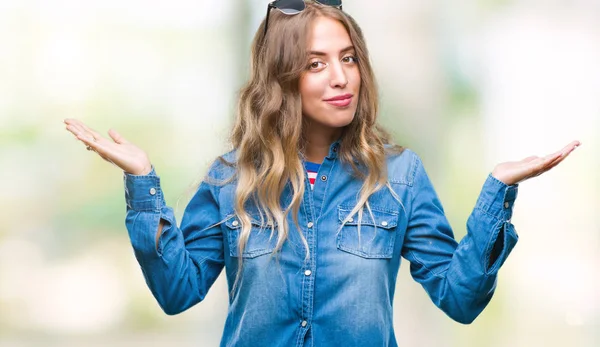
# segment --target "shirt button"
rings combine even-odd
[[[151,195],[155,195],[156,193],[156,189],[155,188],[151,188],[149,192]]]
[[[334,146],[333,148],[333,152],[337,152],[338,148],[337,150],[337,146]]]
[[[311,270],[307,270],[304,272],[305,276],[310,276],[312,274]]]
[[[509,206],[509,202],[505,202],[504,204],[504,208],[509,208],[510,204]]]
[[[308,228],[312,228],[314,224],[312,223],[314,222],[308,222],[307,225]]]
[[[323,175],[322,177],[321,175],[321,180],[323,181],[327,181],[327,176]]]
[[[307,320],[306,322],[305,320],[301,322],[302,327],[306,327],[308,323],[307,324]]]
[[[239,222],[236,220],[235,219],[232,223],[232,224],[234,227],[239,225]]]
[[[380,224],[385,227],[386,226],[388,225],[388,222],[384,221]]]

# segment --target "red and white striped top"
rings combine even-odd
[[[314,187],[315,182],[320,166],[321,165],[316,163],[310,162],[305,162],[305,168],[306,168],[311,187],[311,191]]]

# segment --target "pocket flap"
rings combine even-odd
[[[378,228],[389,229],[397,228],[399,213],[395,211],[391,211],[375,208],[371,208],[371,214],[366,207],[363,211],[361,225],[367,225],[374,226]],[[339,206],[338,211],[339,223],[341,224],[349,215],[353,208]],[[354,214],[346,223],[346,225],[358,225],[358,214]]]
[[[273,227],[277,228],[277,222],[270,223],[264,218],[261,222],[261,217],[258,215],[250,215],[252,225],[261,229],[270,229]],[[237,229],[241,228],[241,222],[236,215],[234,215],[225,221],[225,223],[229,229]]]

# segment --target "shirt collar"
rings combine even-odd
[[[337,158],[339,150],[340,145],[340,141],[338,140],[331,144],[327,158],[332,159]]]

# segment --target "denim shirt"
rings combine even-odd
[[[457,243],[439,200],[418,156],[411,149],[387,158],[389,182],[397,198],[386,187],[368,198],[373,214],[363,213],[359,237],[356,217],[341,225],[356,203],[362,182],[351,174],[349,167],[337,158],[338,143],[334,143],[320,168],[313,191],[306,188],[298,217],[300,229],[306,238],[310,251],[309,260],[295,224],[290,220],[288,239],[276,256],[272,256],[276,238],[269,239],[271,229],[261,225],[260,219],[250,211],[253,226],[246,248],[239,258],[237,243],[241,225],[234,213],[235,181],[222,186],[203,181],[187,206],[178,228],[172,209],[165,204],[159,178],[154,171],[144,176],[125,175],[127,211],[126,223],[135,254],[147,283],[157,301],[167,314],[177,314],[202,301],[224,266],[230,291],[228,312],[220,345],[241,347],[274,346],[397,346],[393,325],[393,303],[397,276],[402,257],[409,260],[411,276],[421,284],[435,305],[457,322],[468,324],[480,314],[492,297],[499,269],[519,239],[510,220],[518,186],[509,186],[489,175],[466,225],[468,234]],[[234,168],[217,161],[207,175],[213,180],[223,180],[232,176]],[[231,292],[241,258],[244,265],[238,288]],[[164,220],[164,227],[157,244],[156,239],[160,219]],[[229,162],[235,162],[235,151],[222,157]]]

